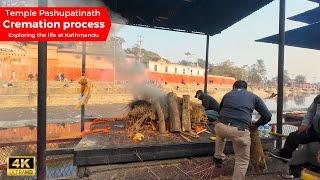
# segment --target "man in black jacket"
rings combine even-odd
[[[245,177],[249,162],[250,158],[250,146],[251,144],[249,128],[250,127],[254,126],[254,128],[267,123],[271,120],[272,115],[261,98],[254,94],[246,90],[247,88],[247,83],[244,81],[236,81],[233,86],[233,90],[232,90],[224,96],[220,105],[219,115],[219,119],[215,125],[215,130],[216,136],[214,160],[216,167],[221,167],[224,156],[223,152],[225,144],[224,139],[230,139],[232,142],[235,155],[235,164],[234,168],[233,179],[241,180],[245,179]],[[261,116],[259,120],[255,123],[252,123],[252,114],[255,109]]]
[[[320,142],[320,95],[318,95],[308,109],[307,113],[297,131],[290,133],[288,137],[286,139],[284,146],[280,151],[272,152],[270,155],[274,157],[282,160],[286,162],[292,157],[292,153],[297,149],[300,144],[307,144],[313,142]]]
[[[202,90],[198,90],[196,93],[195,98],[197,98],[202,101],[202,106],[205,108],[206,114],[208,117],[209,121],[215,121],[218,117],[219,104],[214,98],[209,95],[205,93],[204,94]]]

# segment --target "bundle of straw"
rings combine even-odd
[[[260,173],[264,172],[267,168],[266,162],[265,159],[265,155],[263,149],[263,148],[260,137],[259,136],[259,132],[257,128],[251,128],[250,131],[251,144],[250,151],[250,160],[255,172]]]

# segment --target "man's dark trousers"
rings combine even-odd
[[[312,127],[308,129],[307,134],[306,132],[302,132],[300,133],[297,131],[290,133],[285,142],[284,148],[280,150],[281,155],[282,155],[288,159],[292,157],[292,153],[298,148],[299,144],[307,144],[312,142],[316,142],[320,140],[319,136],[315,130]]]

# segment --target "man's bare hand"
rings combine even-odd
[[[249,127],[250,131],[254,131],[258,129],[258,128],[255,121],[253,121]]]
[[[299,134],[300,133],[304,133],[302,132],[307,133],[309,128],[310,127],[303,125],[301,125],[298,129]]]

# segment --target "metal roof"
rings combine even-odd
[[[285,44],[289,46],[305,48],[310,49],[320,50],[320,23],[316,23],[314,24],[295,29],[287,31],[285,34]],[[279,38],[278,34],[257,40],[255,41],[259,42],[263,42],[267,43],[278,44],[278,40]]]
[[[308,0],[310,1],[318,3],[320,3],[320,0]]]
[[[122,17],[125,18],[128,25],[138,26],[184,32],[204,34],[214,35],[217,34],[231,26],[247,16],[258,10],[272,1],[273,0],[104,0],[105,3],[110,10],[118,14]],[[112,18],[115,23],[123,24],[123,19],[120,19],[117,23],[117,18]]]
[[[308,24],[312,24],[315,23],[320,22],[320,7],[318,7],[313,9],[312,9],[308,11],[302,13],[288,18],[288,19],[296,21],[303,22]]]

